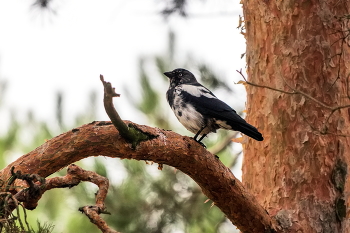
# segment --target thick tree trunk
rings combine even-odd
[[[262,143],[251,140],[244,148],[243,183],[273,217],[274,215],[286,232],[350,232],[349,217],[348,213],[350,185],[348,177],[350,157],[350,120],[348,106],[335,111],[332,107],[348,105],[350,101],[349,96],[349,38],[342,39],[349,33],[350,24],[347,19],[339,17],[349,14],[349,3],[345,1],[260,1],[244,0],[243,4],[247,45],[248,81],[256,84],[268,86],[297,94],[287,94],[265,88],[247,85],[248,100],[247,101],[248,121],[257,127],[263,134],[265,139]]]

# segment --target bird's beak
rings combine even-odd
[[[169,78],[175,77],[174,76],[173,72],[165,72],[164,75],[168,77]]]

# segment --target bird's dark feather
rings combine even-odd
[[[209,91],[215,98],[209,98],[205,96],[196,97],[185,91],[181,93],[183,97],[185,102],[190,102],[196,109],[196,110],[206,117],[210,118],[214,118],[218,120],[226,121],[228,125],[230,125],[233,130],[239,131],[259,141],[263,140],[262,136],[255,127],[249,124],[242,118],[237,114],[235,110],[222,101],[216,98],[214,94]]]
[[[168,91],[166,93],[167,100],[170,106],[173,106],[174,102],[174,97],[173,92],[174,94],[174,88],[170,88],[172,89],[168,89]]]
[[[257,140],[262,141],[263,139],[262,134],[253,126],[248,123],[236,113],[236,111],[215,96],[211,91],[200,84],[197,81],[193,74],[187,70],[179,68],[169,72],[163,73],[170,79],[170,85],[166,95],[169,104],[179,121],[190,131],[196,133],[195,140],[198,135],[202,135],[198,142],[207,134],[211,132],[216,132],[216,129],[222,128],[239,131]]]

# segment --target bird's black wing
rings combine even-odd
[[[207,117],[214,118],[218,120],[224,121],[231,126],[233,130],[241,132],[259,141],[263,140],[262,136],[255,127],[249,124],[242,118],[237,114],[235,110],[222,101],[217,98],[212,92],[203,86],[198,83],[196,86],[188,87],[191,85],[184,85],[182,89],[182,95],[185,101],[193,105],[197,111]],[[193,89],[196,87],[198,89]]]

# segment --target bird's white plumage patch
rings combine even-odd
[[[228,125],[226,121],[218,120],[214,119],[215,123],[221,127],[221,128],[225,129],[232,130],[232,127],[229,125]]]
[[[217,98],[211,94],[209,90],[204,87],[200,86],[188,85],[183,84],[182,86],[181,84],[181,88],[184,92],[185,91],[193,96],[199,97],[203,96],[209,98]]]
[[[190,104],[188,103],[184,103],[182,99],[179,95],[175,95],[174,102],[172,109],[175,115],[182,125],[188,130],[194,133],[196,133],[202,128],[204,124],[204,120],[202,115]]]
[[[197,111],[195,109],[192,105],[188,104],[184,107],[179,109],[182,110],[181,116],[180,117],[177,113],[176,115],[178,119],[183,126],[190,131],[194,133],[196,133],[202,128],[203,124],[204,124],[202,115]]]

